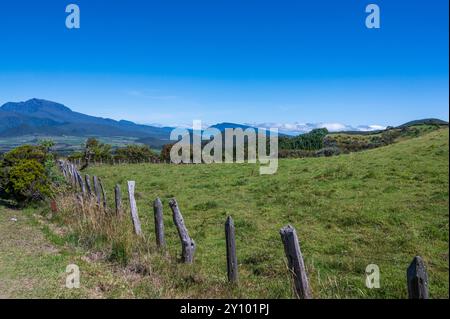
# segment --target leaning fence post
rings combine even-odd
[[[228,216],[225,224],[226,248],[227,258],[227,267],[228,281],[232,283],[238,283],[238,268],[236,252],[235,237],[235,228],[233,220],[230,215]]]
[[[74,164],[70,163],[69,165],[70,165],[72,181],[72,184],[75,189],[77,188],[78,180],[77,182],[76,172]]]
[[[178,205],[175,199],[170,199],[169,205],[173,213],[173,220],[175,224],[181,241],[182,247],[182,261],[185,263],[192,263],[193,261],[196,246],[194,240],[189,236],[188,231],[185,225],[184,220],[178,207]]]
[[[423,260],[420,256],[416,256],[411,263],[407,270],[407,279],[408,293],[409,299],[428,299],[429,296],[428,291],[428,277],[426,269]]]
[[[135,181],[128,181],[128,188],[129,200],[130,204],[131,216],[134,228],[136,235],[141,235],[142,233],[140,221],[138,216],[138,212],[136,203],[134,195],[135,185]]]
[[[289,270],[292,272],[296,294],[299,299],[310,299],[312,298],[307,276],[306,270],[303,259],[297,235],[295,229],[290,225],[289,225],[280,229],[280,233],[288,263]]]
[[[97,203],[100,207],[101,199],[101,192],[98,178],[97,176],[93,176],[94,190],[96,196],[97,202]]]
[[[115,209],[116,215],[121,215],[122,207],[121,190],[119,185],[117,184],[115,187],[114,194],[115,192]]]
[[[91,184],[90,177],[87,173],[85,176],[85,182],[87,190],[88,195],[92,195],[92,189]]]
[[[85,185],[83,181],[83,179],[81,175],[78,171],[76,171],[77,179],[82,192],[83,196],[86,194],[86,190]]]
[[[164,248],[165,246],[164,230],[163,215],[163,207],[160,199],[158,197],[154,202],[154,216],[155,226],[156,242],[158,247],[160,248]]]
[[[100,179],[99,178],[99,183],[103,198],[103,206],[106,211],[107,205],[107,203],[106,192]]]

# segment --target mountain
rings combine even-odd
[[[0,137],[4,139],[31,135],[61,137],[69,136],[82,137],[122,137],[133,138],[137,142],[146,144],[152,147],[159,148],[165,144],[170,143],[170,133],[173,128],[148,125],[141,125],[125,120],[118,121],[106,118],[91,116],[73,111],[63,104],[40,99],[33,99],[23,102],[9,102],[0,107]],[[225,122],[210,126],[224,132],[226,128],[239,128],[243,129],[259,127],[263,128],[278,127],[273,123],[265,125],[247,125]],[[448,122],[435,119],[424,119],[406,123],[398,127],[423,124],[448,125]],[[373,131],[374,127],[360,128],[354,131],[347,127],[341,128],[342,124],[339,128],[349,134],[372,134],[383,131],[379,130]],[[319,126],[312,124],[302,125],[298,124],[295,128],[308,131]],[[279,136],[286,135],[280,126]],[[337,127],[330,124],[332,129]],[[322,123],[321,127],[328,127]]]
[[[59,136],[103,136],[108,137],[117,136],[143,138],[148,137],[152,137],[159,144],[163,144],[167,142],[172,128],[166,127],[158,127],[143,125],[139,125],[129,121],[118,121],[110,119],[91,116],[76,112],[61,104],[45,100],[37,99],[32,99],[25,102],[13,103],[15,102],[9,102],[0,107],[0,137],[13,137],[36,134],[36,135]]]
[[[106,118],[96,117],[72,111],[72,110],[63,104],[41,99],[31,99],[24,102],[9,102],[0,107],[0,137],[5,138],[11,138],[34,135],[42,136],[61,137],[67,136],[84,137],[96,136],[97,137],[131,137],[136,139],[136,142],[145,144],[155,148],[159,148],[165,144],[170,143],[170,133],[174,128],[145,125],[140,125],[130,121],[122,120],[118,121]],[[243,128],[241,129],[253,128],[251,126],[232,123],[221,123],[211,126],[224,132],[226,128]]]
[[[438,119],[432,118],[428,118],[426,119],[416,120],[408,122],[397,127],[399,128],[408,127],[418,125],[430,125],[447,126],[450,124],[449,123],[445,121]]]
[[[225,129],[229,128],[233,129],[240,128],[244,130],[248,128],[254,128],[254,127],[247,125],[238,124],[226,122],[222,123],[220,123],[210,126],[211,128],[215,128],[224,133]]]

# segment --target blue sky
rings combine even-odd
[[[61,102],[79,112],[117,119],[127,119],[143,123],[186,124],[197,118],[211,124],[226,121],[244,123],[341,123],[354,126],[364,124],[395,125],[418,118],[435,117],[448,120],[448,1],[376,0],[367,1],[329,0],[303,1],[269,0],[148,0],[107,1],[101,0],[41,1],[5,0],[0,3],[0,104],[9,101],[20,101],[35,97]],[[65,7],[70,3],[77,3],[81,10],[81,29],[71,31],[65,27]],[[365,28],[365,6],[370,3],[379,4],[381,11],[381,29]]]

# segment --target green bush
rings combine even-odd
[[[13,199],[20,203],[25,203],[31,201],[41,200],[51,195],[52,176],[56,176],[54,166],[54,159],[47,146],[43,145],[35,146],[29,145],[25,145],[16,148],[5,154],[0,162],[0,196],[9,199]]]
[[[149,146],[143,145],[128,145],[124,147],[118,148],[115,152],[114,159],[118,160],[122,160],[136,162],[143,162],[151,160],[155,160],[160,157],[156,153],[151,150]]]
[[[35,160],[22,160],[10,168],[8,176],[8,180],[5,186],[5,192],[15,199],[20,202],[26,201],[41,200],[50,195],[51,193],[50,184],[43,165]]]

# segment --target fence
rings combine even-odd
[[[294,227],[288,225],[279,230],[287,262],[287,267],[291,277],[296,298],[303,299],[313,299],[298,237]],[[83,205],[83,199],[91,197],[95,198],[98,207],[106,208],[106,193],[101,180],[97,176],[93,176],[93,189],[90,176],[86,174],[84,180],[74,164],[67,161],[58,160],[58,165],[67,182],[72,186],[75,191],[81,191],[77,195],[77,199],[80,205]],[[415,256],[407,269],[406,273],[408,297],[412,299],[428,299],[428,276],[423,259],[419,256]],[[196,247],[194,239],[190,236],[177,202],[173,197],[169,203],[172,213],[173,220],[179,236],[181,247],[181,260],[185,263],[193,263]],[[235,227],[232,217],[228,216],[225,222],[225,229],[227,269],[228,282],[238,285],[238,265],[235,240]],[[163,217],[163,206],[160,199],[156,198],[153,204],[155,225],[156,244],[159,249],[165,249],[165,239]],[[136,236],[143,236],[137,207],[134,195],[135,187],[135,181],[128,181],[128,193],[132,225]],[[120,186],[116,185],[114,189],[115,203],[115,212],[118,217],[123,213],[122,198]]]

